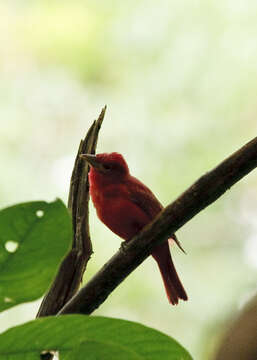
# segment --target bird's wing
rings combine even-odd
[[[130,191],[129,196],[131,201],[137,205],[147,216],[151,220],[163,209],[162,205],[149,188],[142,183],[137,179],[133,177],[131,177],[131,182],[129,187]],[[175,234],[170,235],[170,240],[174,241],[181,250],[181,251],[185,252]]]
[[[142,183],[137,179],[136,178],[132,178],[130,183],[129,190],[129,196],[130,200],[134,203],[149,217],[149,221],[153,219],[163,208],[163,207],[159,201],[151,191],[151,190]]]

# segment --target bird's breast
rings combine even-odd
[[[124,239],[128,240],[134,236],[143,226],[149,222],[149,220],[143,212],[130,200],[129,195],[127,189],[120,186],[111,186],[107,187],[101,191],[92,187],[90,191],[91,196],[99,218],[105,225],[115,233]]]

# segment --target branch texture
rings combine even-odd
[[[234,184],[251,171],[257,166],[257,137],[229,157],[212,170],[200,178],[178,198],[164,209],[160,214],[128,243],[123,243],[120,249],[103,267],[64,307],[58,314],[78,313],[85,314],[91,314],[126,277],[149,256],[156,245],[166,240],[169,235],[174,233],[198,213],[216,200],[221,196]]]
[[[86,266],[92,254],[92,246],[90,238],[89,227],[88,205],[89,197],[89,188],[87,174],[88,176],[89,167],[84,161],[80,159],[80,154],[85,153],[95,153],[98,135],[105,113],[107,107],[103,107],[98,119],[91,126],[84,140],[81,140],[74,166],[71,179],[68,203],[68,207],[71,213],[72,219],[73,235],[72,248],[65,257],[60,266],[57,274],[48,292],[45,296],[38,311],[37,317],[56,315],[58,312],[77,291],[81,283],[83,275],[86,269]]]

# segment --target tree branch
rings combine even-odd
[[[103,267],[60,311],[59,314],[77,313],[86,314],[90,314],[103,303],[110,293],[138,266],[149,256],[156,245],[166,240],[169,235],[174,233],[198,213],[216,200],[222,195],[234,184],[257,166],[257,137],[251,141],[224,161],[211,171],[207,173],[198,180],[180,196],[163,210],[160,214],[128,243],[123,243],[120,249]]]
[[[224,336],[221,343],[218,348],[215,360],[224,360],[222,359],[231,360],[252,360],[257,359],[257,348],[256,344],[257,324],[257,320],[256,316],[257,312],[257,296],[255,296],[244,308],[237,317],[232,323]]]
[[[73,235],[72,248],[65,257],[60,266],[57,274],[48,292],[45,296],[38,311],[37,317],[55,315],[77,291],[79,287],[88,262],[92,253],[92,247],[89,230],[88,208],[89,194],[88,176],[89,167],[84,161],[80,159],[80,154],[85,153],[95,153],[98,135],[105,114],[106,108],[104,106],[97,120],[91,126],[84,140],[81,140],[74,166],[71,179],[68,203],[68,207],[71,212],[72,219]]]

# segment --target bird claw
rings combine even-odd
[[[122,243],[121,241],[120,250],[121,251],[124,253],[126,253],[127,248],[128,244],[127,245],[126,241],[123,241]]]

